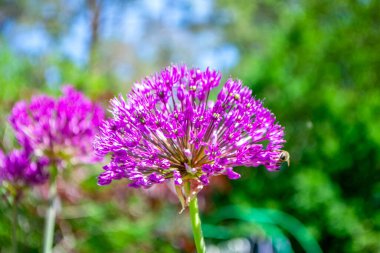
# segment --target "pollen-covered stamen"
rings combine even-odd
[[[184,149],[184,153],[186,158],[188,159],[186,160],[190,162],[192,159],[192,154],[190,150],[191,149]]]

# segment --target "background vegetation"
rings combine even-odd
[[[243,178],[234,182],[218,177],[203,194],[201,200],[205,232],[212,252],[228,252],[226,241],[236,238],[246,238],[260,246],[269,241],[278,252],[318,252],[318,247],[309,241],[316,240],[324,252],[380,252],[380,88],[380,1],[362,0],[354,1],[298,0],[276,1],[271,0],[251,1],[235,0],[201,1],[59,1],[4,1],[0,2],[0,146],[5,151],[17,146],[6,118],[15,101],[43,92],[58,94],[60,85],[69,82],[106,106],[108,99],[120,92],[126,94],[134,81],[173,62],[221,69],[225,77],[231,75],[239,78],[253,89],[257,98],[265,98],[265,105],[275,113],[279,122],[286,128],[287,149],[291,155],[291,166],[275,173],[266,172],[264,168],[239,168]],[[123,182],[105,187],[96,186],[96,176],[101,170],[100,165],[71,171],[60,181],[59,190],[62,197],[62,208],[56,232],[56,252],[194,252],[187,216],[177,214],[180,207],[170,190],[164,187],[148,191],[128,190]],[[46,187],[41,187],[27,193],[22,204],[19,224],[20,252],[40,252]],[[10,209],[3,200],[0,204],[0,252],[6,252],[10,247]],[[297,235],[304,227],[306,232]]]

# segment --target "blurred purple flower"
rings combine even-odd
[[[244,87],[239,80],[228,79],[219,93],[215,102],[209,100],[211,90],[219,85],[221,78],[221,73],[208,69],[204,71],[174,65],[135,84],[126,101],[120,96],[111,100],[111,111],[114,117],[104,122],[101,127],[101,132],[96,138],[94,145],[97,152],[101,155],[112,154],[111,162],[104,167],[104,171],[98,178],[99,185],[105,185],[122,178],[126,178],[130,180],[129,186],[147,188],[155,184],[174,179],[175,185],[180,186],[186,181],[195,182],[199,185],[207,185],[211,176],[225,175],[232,179],[236,179],[241,176],[231,169],[236,166],[251,166],[256,167],[263,164],[268,170],[278,170],[284,139],[283,128],[276,123],[275,116],[267,109],[263,107],[262,102],[252,97],[252,92],[248,87]]]
[[[98,130],[98,127],[104,118],[104,111],[99,105],[95,104],[81,93],[77,91],[71,86],[65,86],[63,89],[63,96],[57,99],[44,95],[37,96],[33,97],[30,103],[23,101],[18,102],[13,108],[9,120],[16,134],[18,140],[22,146],[30,145],[34,152],[38,156],[46,156],[53,161],[59,162],[66,161],[73,163],[90,163],[99,161],[100,157],[96,155],[93,150],[92,143],[94,137]]]
[[[0,185],[5,182],[7,182],[11,185],[17,188],[19,187],[30,186],[41,184],[45,182],[48,178],[48,172],[44,169],[48,164],[48,159],[44,157],[40,158],[35,162],[32,161],[30,152],[24,149],[25,150],[14,150],[6,155],[0,150]]]

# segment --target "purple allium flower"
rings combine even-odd
[[[30,103],[23,101],[18,102],[13,108],[9,120],[16,133],[16,136],[21,145],[30,145],[34,152],[38,156],[45,156],[54,161],[68,161],[74,164],[79,163],[89,163],[99,161],[100,158],[93,152],[92,142],[100,124],[104,118],[104,111],[99,105],[95,104],[81,93],[77,91],[71,86],[65,86],[63,89],[63,96],[57,99],[44,95],[37,96],[33,97]]]
[[[252,97],[252,91],[247,87],[243,86],[240,80],[228,79],[219,93],[215,102],[209,100],[210,92],[219,85],[222,76],[219,72],[208,69],[204,71],[174,65],[135,84],[126,101],[122,96],[111,100],[111,111],[114,117],[104,122],[101,127],[101,132],[96,138],[94,145],[97,152],[101,155],[112,154],[111,162],[104,167],[104,171],[98,178],[99,185],[109,184],[113,180],[127,178],[130,182],[129,186],[147,188],[157,183],[162,183],[173,178],[175,185],[180,186],[186,181],[195,182],[199,185],[207,185],[211,176],[225,175],[232,179],[236,179],[241,176],[232,169],[236,166],[256,166],[263,165],[270,171],[278,169],[284,141],[283,127],[277,124],[275,117],[269,110],[263,107],[262,102]]]
[[[17,188],[19,187],[30,186],[41,184],[45,182],[48,178],[48,174],[45,168],[48,164],[48,159],[44,157],[40,158],[36,161],[32,161],[30,151],[23,149],[25,150],[14,150],[6,155],[0,150],[0,185],[5,182],[7,182]]]

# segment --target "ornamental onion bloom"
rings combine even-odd
[[[42,184],[48,179],[48,174],[45,168],[48,164],[48,158],[41,158],[36,161],[32,161],[30,151],[23,149],[25,150],[14,150],[6,155],[0,150],[0,185],[6,182],[11,185],[17,188]]]
[[[63,96],[57,99],[44,95],[37,96],[33,97],[30,103],[23,101],[18,102],[13,108],[9,120],[21,145],[30,145],[36,155],[41,156],[46,156],[53,161],[67,161],[74,164],[79,163],[90,163],[99,161],[99,156],[95,155],[91,144],[99,126],[104,118],[104,111],[99,105],[95,104],[81,93],[77,91],[71,86],[66,86],[62,88]]]
[[[275,117],[268,109],[264,108],[262,102],[252,97],[252,91],[247,87],[243,86],[240,80],[228,79],[217,96],[215,103],[209,99],[211,90],[220,85],[221,73],[207,68],[204,72],[197,68],[189,69],[185,66],[173,65],[135,84],[126,100],[121,96],[111,100],[111,110],[113,117],[102,124],[100,133],[96,138],[94,144],[97,153],[101,155],[112,154],[111,162],[104,167],[104,171],[98,178],[98,185],[107,185],[113,180],[128,178],[130,187],[145,188],[171,180],[179,188],[187,181],[195,185],[197,189],[192,186],[196,194],[203,185],[207,185],[211,176],[225,175],[231,179],[237,179],[241,176],[232,169],[236,166],[256,167],[262,165],[271,171],[278,169],[284,141],[283,127],[276,123]]]

